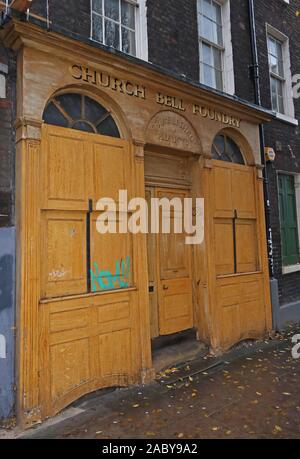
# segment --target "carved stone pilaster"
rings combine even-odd
[[[133,141],[134,149],[134,153],[135,159],[139,161],[144,162],[144,156],[145,142],[142,141],[137,139],[134,139]]]
[[[41,133],[42,121],[40,120],[31,119],[23,117],[21,117],[16,120],[14,126],[16,130],[16,141],[17,143],[22,140],[27,140],[31,139],[33,140],[40,141],[41,139]]]

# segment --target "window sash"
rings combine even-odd
[[[218,46],[223,47],[224,42],[223,35],[223,24],[222,11],[222,7],[219,3],[214,0],[210,0],[210,5],[215,5],[219,8],[219,12],[220,20],[216,20],[206,14],[205,14],[203,5],[205,0],[197,0],[200,7],[198,10],[198,33],[200,38],[212,43]],[[204,27],[205,29],[205,23],[211,26],[209,35],[205,34]]]
[[[285,78],[284,72],[283,51],[282,47],[282,43],[271,36],[268,36],[268,52],[269,66],[270,72],[274,74],[283,79]],[[271,47],[273,43],[274,44],[276,49],[274,53]],[[276,65],[272,65],[272,61],[275,61]]]
[[[115,47],[113,43],[108,45],[125,52],[124,49],[123,37],[125,36],[125,32],[127,32],[127,35],[132,36],[131,40],[127,41],[132,48],[131,53],[130,51],[127,53],[136,56],[137,42],[136,24],[137,18],[137,11],[138,3],[134,0],[118,0],[119,13],[118,14],[119,18],[117,20],[106,15],[105,6],[105,0],[99,0],[102,1],[102,13],[97,12],[94,8],[94,0],[91,0],[91,39],[107,45],[108,43],[106,34],[108,29],[108,24],[113,25],[118,29],[117,40],[118,43]],[[133,15],[134,13],[134,28],[129,26],[122,23],[122,4],[126,3],[130,5],[134,8]],[[94,34],[95,22],[96,18],[100,21],[101,26],[99,28],[102,36],[98,38]]]
[[[284,81],[283,81],[275,76],[271,75],[270,78],[271,99],[272,105],[272,109],[277,112],[280,113],[284,114],[285,110],[284,109],[284,86],[283,88]],[[275,89],[274,87],[275,84]]]
[[[222,5],[213,0],[209,0],[211,5],[215,4],[219,8],[219,20],[214,19],[204,12],[204,0],[198,0],[198,32],[199,36],[200,66],[200,82],[210,87],[223,91],[224,87],[224,49],[223,28]],[[212,28],[210,38],[203,32],[203,18],[209,21],[213,24],[215,24],[216,29]],[[204,52],[205,47],[210,48],[210,62],[205,59]],[[217,63],[218,59],[221,63]]]
[[[214,88],[222,91],[224,86],[223,75],[223,50],[215,46],[204,41],[200,40],[199,44],[200,48],[200,79],[201,83]],[[210,49],[211,54],[210,58],[210,62],[206,61],[204,55],[204,46]],[[211,73],[211,81],[209,82],[205,76],[205,71]],[[216,57],[219,52],[220,66],[218,66],[216,62]]]

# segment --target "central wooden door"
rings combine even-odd
[[[149,284],[151,328],[152,338],[161,335],[168,335],[192,328],[193,326],[193,304],[192,285],[191,262],[191,247],[185,243],[186,234],[184,232],[178,233],[174,231],[177,223],[181,220],[183,227],[183,215],[179,209],[171,207],[170,215],[167,209],[160,208],[160,228],[158,234],[149,234],[148,239],[148,256]],[[179,190],[155,188],[150,188],[146,192],[150,209],[150,198],[166,199],[171,200],[175,198],[180,200],[183,208],[183,200],[189,196],[187,190]],[[162,221],[170,217],[170,233],[162,233]]]

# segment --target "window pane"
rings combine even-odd
[[[121,19],[122,25],[124,25],[132,29],[135,29],[135,7],[131,4],[125,1],[122,1],[121,6]]]
[[[219,49],[213,48],[213,49],[214,67],[219,70],[222,70],[222,53]]]
[[[222,27],[218,25],[217,27],[216,34],[217,32],[216,42],[221,46],[223,46],[223,36]]]
[[[105,16],[112,19],[116,21],[118,21],[120,20],[119,13],[119,0],[105,0]]]
[[[105,20],[105,44],[114,48],[119,49],[121,49],[120,48],[119,25],[111,21],[107,20]]]
[[[111,116],[107,118],[106,119],[106,120],[98,126],[98,133],[100,134],[114,137],[119,138],[120,136],[118,128],[112,117]]]
[[[56,97],[57,102],[58,102],[68,115],[73,119],[80,119],[82,116],[82,96],[79,94],[70,93],[68,94],[64,94]]]
[[[283,97],[283,83],[279,80],[277,80],[277,92],[280,97]]]
[[[278,111],[277,94],[277,83],[276,79],[271,77],[271,94],[272,104],[272,108],[274,111]]]
[[[84,109],[85,115],[85,119],[89,121],[90,123],[94,124],[98,122],[107,112],[99,103],[92,99],[86,96],[84,98],[85,105]]]
[[[102,0],[93,0],[93,7],[92,5],[93,11],[94,11],[100,14],[102,14]]]
[[[207,45],[204,43],[202,43],[202,59],[204,63],[209,65],[212,66],[213,64],[213,59],[212,50],[211,46]]]
[[[283,61],[282,46],[283,45],[279,42],[276,42],[277,48],[277,56],[279,60]]]
[[[221,15],[221,6],[215,3],[213,3],[212,12],[213,10],[213,19],[220,25],[222,24]]]
[[[284,102],[283,97],[279,96],[278,97],[278,111],[283,114],[284,114]]]
[[[217,70],[215,70],[215,82],[216,82],[215,86],[217,90],[223,91],[223,79],[222,72]]]
[[[67,120],[56,106],[51,102],[50,102],[47,106],[44,113],[43,120],[45,123],[58,126],[64,127],[68,127],[68,122]]]
[[[211,41],[213,41],[213,36],[214,38],[213,31],[213,25],[212,21],[203,16],[201,21],[202,25],[201,30],[201,36]]]
[[[269,58],[269,62],[270,68],[272,73],[278,74],[278,62],[277,58],[276,58],[272,55],[270,53]]]
[[[93,133],[95,132],[92,126],[88,123],[82,120],[78,121],[76,121],[72,127],[73,129],[82,131],[87,132]]]
[[[277,49],[275,40],[270,37],[268,39],[268,45],[269,51],[273,56],[277,57]]]
[[[213,17],[213,9],[211,0],[202,0],[202,14],[203,14],[208,17],[212,19]]]
[[[102,43],[103,43],[103,21],[102,17],[95,14],[93,14],[92,27],[92,38]]]
[[[279,111],[278,108],[277,97],[276,93],[272,93],[272,109],[277,112]]]
[[[231,158],[232,162],[239,164],[245,164],[244,161],[243,157],[239,148],[233,140],[228,137],[226,137],[226,150],[228,154]]]
[[[204,64],[203,65],[203,83],[208,86],[213,87],[214,87],[214,77],[213,68]]]
[[[225,151],[225,137],[223,135],[219,135],[215,137],[214,144],[217,151],[220,157]]]
[[[122,27],[122,51],[128,54],[130,54],[135,56],[137,54],[136,53],[135,32],[132,31],[128,29]]]

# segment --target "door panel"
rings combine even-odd
[[[185,234],[174,234],[175,220],[182,219],[182,214],[172,211],[171,216],[171,234],[163,234],[160,232],[157,236],[158,283],[159,327],[160,335],[166,335],[182,331],[193,327],[193,305],[192,288],[191,265],[191,247],[185,243]],[[155,195],[160,199],[166,197],[169,199],[180,198],[183,207],[183,199],[189,195],[186,191],[176,190],[165,190],[157,189]],[[161,212],[162,218],[168,217]]]
[[[212,197],[214,241],[214,252],[216,283],[216,291],[219,325],[221,332],[221,347],[224,349],[243,339],[261,337],[266,326],[266,320],[264,290],[264,274],[260,272],[259,247],[259,212],[256,198],[257,194],[255,168],[217,161],[213,161],[213,184]]]
[[[50,209],[58,209],[83,210],[88,208],[88,198],[90,194],[89,183],[90,185],[91,165],[88,150],[88,145],[86,141],[86,137],[79,132],[63,128],[44,125],[43,128],[44,136],[47,137],[47,143],[44,147],[44,153],[42,159],[43,180],[42,207]]]
[[[42,239],[41,244],[41,268],[42,276],[39,321],[40,349],[40,394],[43,417],[53,415],[74,400],[89,392],[103,387],[122,386],[138,381],[138,372],[140,364],[140,351],[137,327],[138,321],[138,298],[134,284],[133,266],[134,242],[130,234],[100,234],[95,226],[100,212],[96,212],[96,201],[102,197],[117,198],[119,188],[127,188],[131,172],[130,148],[127,141],[51,126],[43,126],[41,165],[43,172],[41,210]],[[95,276],[91,283],[97,287],[89,292],[89,277],[93,272]],[[88,273],[89,261],[92,269]],[[89,205],[92,198],[93,208]]]
[[[86,214],[82,212],[47,211],[42,213],[42,263],[41,267],[42,271],[42,298],[51,297],[63,296],[71,294],[77,294],[86,292],[87,288],[86,265]]]

